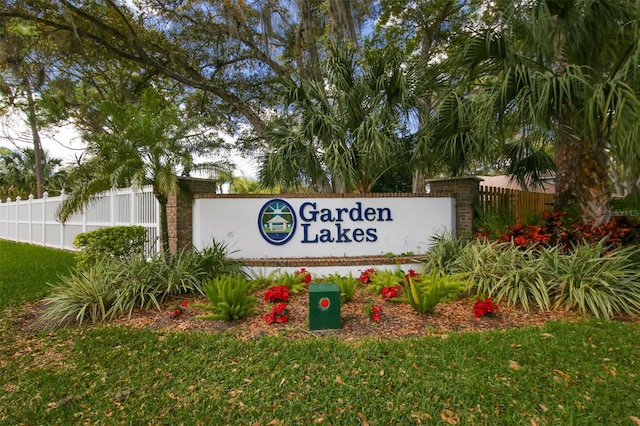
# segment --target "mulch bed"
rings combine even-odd
[[[214,333],[231,332],[241,339],[255,339],[265,336],[281,336],[291,339],[313,336],[320,337],[332,336],[345,340],[353,340],[365,338],[395,339],[436,335],[445,335],[451,332],[475,332],[493,330],[502,330],[526,326],[541,326],[550,321],[577,321],[583,318],[575,312],[534,310],[527,312],[520,308],[500,305],[498,314],[491,317],[475,318],[472,309],[473,301],[467,298],[439,304],[432,313],[424,314],[418,313],[408,304],[385,301],[380,297],[372,294],[359,287],[353,299],[341,305],[342,328],[309,332],[308,321],[308,293],[304,291],[291,297],[288,304],[289,320],[286,324],[267,324],[263,317],[272,307],[263,301],[264,291],[254,294],[259,300],[256,307],[259,313],[239,321],[205,321],[196,317],[208,313],[195,305],[208,303],[207,298],[180,298],[165,302],[160,310],[135,310],[130,318],[123,317],[96,325],[96,327],[111,326],[124,326],[157,330],[182,331],[198,331]],[[44,307],[42,303],[35,303],[23,311],[14,325],[22,332],[32,332],[42,328],[36,321]],[[364,311],[368,302],[383,306],[381,323],[372,322]],[[183,301],[189,302],[183,314],[177,318],[171,318],[170,313]],[[90,328],[94,325],[82,325]]]

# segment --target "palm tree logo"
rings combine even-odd
[[[281,245],[286,243],[294,236],[296,225],[296,218],[294,210],[289,203],[281,199],[272,199],[263,205],[258,216],[258,224],[260,232],[263,238],[268,242],[275,245]]]

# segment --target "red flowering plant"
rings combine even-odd
[[[170,319],[176,319],[183,315],[185,311],[185,309],[188,305],[188,301],[182,301],[181,303],[177,305],[175,309],[170,312],[169,315]]]
[[[370,319],[372,321],[378,324],[381,322],[382,314],[382,307],[379,305],[375,305],[370,302],[365,306],[364,311]]]
[[[268,324],[279,323],[288,323],[288,316],[287,303],[281,302],[273,305],[271,311],[267,314],[263,316],[263,317]]]
[[[496,238],[501,242],[511,242],[519,248],[538,248],[542,247],[559,246],[565,251],[571,251],[577,243],[585,242],[592,245],[604,239],[607,246],[612,247],[627,246],[640,242],[640,223],[634,218],[623,216],[613,216],[609,221],[596,226],[593,221],[585,222],[570,223],[567,217],[567,212],[559,211],[554,213],[544,212],[542,223],[535,225],[517,223],[507,227],[503,233]]]
[[[278,285],[270,287],[266,290],[264,298],[265,302],[269,303],[286,302],[288,301],[290,294],[289,287],[282,285]]]
[[[382,288],[381,293],[382,298],[386,300],[400,297],[402,287],[399,285],[395,286],[387,287]]]
[[[477,299],[474,303],[472,309],[476,318],[480,317],[491,316],[497,314],[498,310],[498,305],[490,298],[485,298],[483,299]]]
[[[373,268],[369,268],[362,272],[359,278],[360,282],[364,284],[368,284],[375,273],[377,271]]]
[[[302,277],[302,281],[306,284],[308,284],[312,281],[312,277],[310,273],[305,268],[301,268],[301,269],[295,271],[295,275],[298,277]]]

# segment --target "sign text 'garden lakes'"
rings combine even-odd
[[[339,207],[331,209],[318,207],[318,202],[305,202],[300,207],[299,214],[303,234],[301,243],[323,243],[374,242],[378,240],[377,229],[373,224],[377,222],[389,222],[393,220],[390,207],[363,207],[361,202],[356,202],[354,207],[350,208],[344,207]],[[313,228],[319,221],[321,225],[320,229]]]

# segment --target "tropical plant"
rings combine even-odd
[[[498,301],[505,300],[510,305],[520,304],[528,312],[534,303],[539,309],[548,310],[551,305],[549,290],[551,276],[549,271],[545,269],[543,263],[539,261],[540,254],[532,248],[520,248],[511,243],[499,243],[480,240],[466,246],[454,263],[454,270],[463,274],[470,283],[470,290],[479,295],[491,297]]]
[[[405,273],[398,267],[393,270],[377,270],[372,274],[370,276],[366,290],[376,294],[380,294],[383,288],[401,285],[405,282]]]
[[[114,279],[115,300],[109,312],[109,316],[126,315],[130,318],[135,308],[149,309],[154,308],[161,312],[161,303],[166,294],[163,281],[164,263],[157,257],[149,261],[143,256],[136,256],[120,261],[112,262],[112,269],[118,272]]]
[[[305,281],[306,277],[310,277],[311,276],[304,273],[300,273],[297,271],[292,273],[287,271],[277,274],[275,281],[279,284],[288,287],[291,294],[296,294],[305,289],[309,281]]]
[[[277,278],[280,273],[280,269],[275,269],[267,273],[260,271],[254,270],[249,272],[249,281],[251,285],[250,291],[258,291],[263,290],[276,284]]]
[[[88,318],[93,323],[101,321],[107,316],[116,298],[115,285],[117,273],[112,266],[112,262],[104,261],[99,261],[87,268],[80,269],[71,273],[68,277],[64,277],[57,285],[51,285],[51,294],[44,299],[45,311],[39,319],[40,323],[61,325],[66,322],[74,322],[80,325]]]
[[[621,314],[636,316],[640,315],[640,268],[634,259],[640,252],[638,247],[615,248],[607,250],[606,240],[602,240],[594,246],[583,244],[576,246],[571,252],[563,253],[554,249],[545,250],[542,254],[541,260],[549,271],[552,284],[549,289],[553,299],[553,306],[567,310],[576,310],[584,315],[591,314],[598,318],[603,317],[608,319]]]
[[[170,253],[160,257],[156,256],[154,262],[158,269],[158,273],[162,286],[164,295],[199,294],[205,295],[201,285],[203,280],[215,276],[213,273],[207,273],[207,270],[212,271],[202,266],[207,262],[203,257],[202,252],[196,251],[189,248],[184,248],[175,253]]]
[[[213,240],[212,244],[196,251],[194,255],[198,262],[198,267],[202,269],[208,278],[213,278],[224,275],[231,274],[243,274],[243,265],[242,261],[233,258],[229,256],[231,252],[227,243],[223,241],[217,241]]]
[[[251,284],[243,275],[228,275],[212,279],[208,279],[204,282],[203,286],[205,294],[211,303],[202,307],[212,313],[200,316],[199,319],[208,320],[238,320],[256,313],[255,306],[257,302],[257,298],[248,294]]]
[[[187,194],[178,184],[177,174],[181,172],[186,175],[196,169],[220,170],[227,166],[219,163],[208,163],[198,164],[194,163],[194,155],[207,153],[217,148],[218,144],[200,135],[196,130],[198,122],[184,118],[177,107],[168,103],[159,93],[153,90],[146,90],[137,104],[123,105],[119,102],[103,102],[100,107],[105,117],[109,117],[104,131],[91,133],[88,137],[88,148],[91,158],[74,173],[89,178],[84,184],[76,188],[62,204],[59,216],[63,222],[89,202],[95,194],[116,187],[135,185],[151,185],[155,197],[160,205],[160,217],[161,239],[164,252],[169,252],[168,240],[167,205],[170,196],[178,193]]]
[[[34,195],[38,193],[35,170],[36,166],[35,154],[33,149],[25,149],[12,151],[0,149],[0,200],[5,200],[9,198],[15,199],[19,197],[26,200],[30,195]],[[41,190],[42,192],[46,191],[49,196],[57,195],[64,189],[64,185],[67,175],[67,171],[62,168],[62,160],[56,158],[52,158],[47,155],[46,151],[42,151],[41,157],[42,177],[43,180]]]
[[[285,104],[293,114],[273,120],[268,132],[269,146],[259,171],[261,182],[269,187],[313,185],[320,191],[369,193],[377,181],[406,155],[406,139],[411,135],[410,121],[417,115],[419,99],[427,85],[432,83],[427,73],[418,73],[419,66],[408,62],[402,51],[392,46],[367,51],[362,55],[347,46],[334,46],[327,57],[326,68],[326,80],[285,80],[286,97]]]
[[[435,271],[429,274],[423,274],[419,276],[408,276],[404,285],[403,297],[400,299],[412,306],[417,312],[424,313],[430,312],[441,302],[459,294],[463,290],[467,287],[467,281],[460,275],[447,275]]]
[[[422,270],[427,271],[431,271],[435,270],[449,272],[452,264],[459,255],[468,242],[467,240],[453,235],[449,230],[441,234],[433,236],[431,239],[432,244],[423,261]]]
[[[593,220],[597,224],[607,220],[610,155],[630,169],[637,170],[640,135],[637,119],[640,108],[639,86],[640,78],[640,46],[637,42],[640,29],[640,5],[636,2],[613,0],[534,0],[491,3],[486,16],[495,16],[494,21],[478,25],[476,35],[467,44],[459,59],[461,77],[455,89],[440,105],[432,136],[443,147],[442,152],[453,171],[463,172],[468,160],[484,152],[500,151],[508,157],[508,172],[516,175],[522,183],[539,182],[547,172],[555,172],[557,210],[577,210],[583,221]]]
[[[340,291],[341,302],[346,302],[351,301],[353,297],[357,288],[360,283],[358,279],[354,278],[350,272],[348,276],[343,276],[339,274],[335,273],[325,277],[320,281],[327,283],[333,283],[337,285]]]

